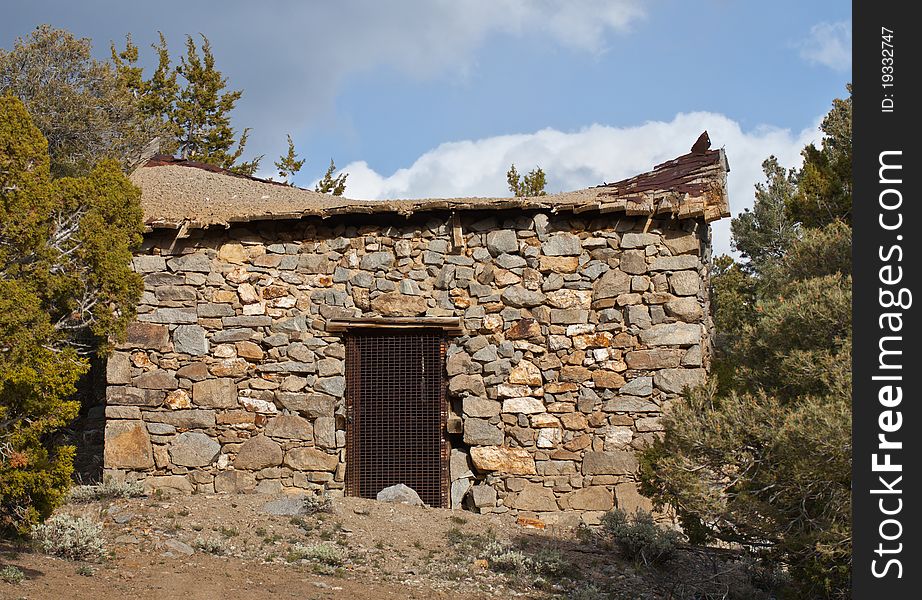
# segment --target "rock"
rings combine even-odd
[[[591,307],[592,291],[588,290],[573,290],[566,288],[552,291],[547,294],[547,301],[553,308],[564,309],[577,308],[588,309]]]
[[[508,230],[490,231],[486,237],[486,245],[491,255],[496,256],[503,254],[518,252],[518,241],[515,232]]]
[[[178,381],[171,371],[160,369],[154,369],[154,370],[144,373],[135,378],[133,382],[136,387],[143,389],[170,390],[178,387]]]
[[[653,512],[653,506],[651,501],[647,498],[639,493],[636,483],[626,482],[615,485],[615,494],[618,508],[629,514],[633,514],[639,509],[649,512]]]
[[[579,264],[579,258],[576,256],[541,256],[539,260],[539,269],[544,272],[563,273],[574,273],[578,270]]]
[[[151,407],[161,405],[165,394],[161,391],[121,386],[109,386],[106,390],[106,403],[109,405],[119,405],[142,406]]]
[[[207,273],[211,271],[211,260],[205,254],[197,253],[180,256],[167,261],[167,266],[171,271],[194,272]]]
[[[216,474],[214,484],[216,493],[245,493],[252,492],[256,486],[256,481],[255,474],[246,471],[232,470],[227,471],[222,471]]]
[[[371,271],[375,271],[388,268],[392,266],[395,260],[394,255],[390,252],[381,251],[379,252],[374,252],[364,255],[361,260],[359,266],[362,270]]]
[[[485,396],[485,388],[482,377],[475,375],[462,375],[453,376],[449,382],[449,392],[455,395],[459,395],[464,392],[468,392],[476,396]]]
[[[166,270],[166,264],[165,259],[161,256],[142,255],[133,257],[132,262],[132,266],[134,271],[141,274],[162,272]]]
[[[592,378],[593,382],[597,388],[612,389],[617,389],[623,386],[625,382],[625,380],[620,374],[613,371],[605,370],[597,370],[592,373]]]
[[[264,435],[259,435],[245,441],[239,450],[233,464],[236,469],[257,470],[281,465],[283,460],[283,451],[279,444]]]
[[[510,398],[503,400],[502,413],[512,413],[531,414],[540,413],[545,411],[545,407],[542,401],[536,398],[528,397],[520,397],[516,398]]]
[[[661,369],[654,374],[653,382],[656,387],[668,393],[682,393],[685,387],[693,388],[704,384],[706,377],[706,371],[703,369],[674,368],[676,369]]]
[[[583,458],[582,471],[584,475],[621,475],[633,473],[637,469],[638,465],[637,459],[632,452],[626,451],[616,451],[612,452],[586,452]]]
[[[165,352],[171,349],[169,330],[167,326],[151,323],[133,322],[128,325],[126,332],[126,338],[125,342],[117,344],[117,348],[124,349],[147,349]]]
[[[332,449],[336,448],[336,432],[335,419],[332,417],[319,417],[314,420],[314,441],[315,445],[321,448],[327,448]]]
[[[470,455],[475,468],[483,472],[490,472],[494,471],[502,473],[518,475],[536,475],[536,469],[534,459],[528,451],[523,448],[513,448],[501,446],[480,446],[471,448]]]
[[[609,426],[604,439],[604,448],[606,451],[623,449],[629,446],[633,438],[633,431],[631,427],[623,426]]]
[[[295,393],[287,392],[279,392],[276,395],[280,403],[288,410],[301,413],[309,418],[324,417],[332,417],[334,412],[336,401],[334,397],[324,394]]]
[[[521,491],[508,495],[503,504],[515,509],[539,512],[556,511],[558,507],[554,493],[551,489],[540,484],[532,483],[527,483]]]
[[[545,298],[542,292],[534,290],[529,290],[519,285],[514,285],[506,288],[502,295],[503,301],[508,305],[516,308],[537,306],[543,303]]]
[[[532,363],[527,361],[522,361],[510,371],[508,381],[512,384],[520,384],[532,386],[539,386],[543,384],[543,378],[540,369]]]
[[[154,467],[151,442],[144,423],[140,421],[132,420],[128,421],[110,421],[105,424],[104,445],[104,464],[106,468],[143,469],[150,469]]]
[[[570,382],[579,383],[588,380],[591,376],[591,372],[587,368],[577,365],[567,365],[562,367],[560,373],[560,378],[562,382]]]
[[[269,420],[264,431],[265,435],[275,438],[302,440],[308,441],[313,439],[313,427],[309,421],[299,416],[293,415],[280,415]]]
[[[621,254],[619,267],[621,271],[628,274],[637,275],[647,273],[648,267],[644,251],[638,250],[627,250]]]
[[[192,407],[190,398],[187,392],[182,389],[174,390],[167,393],[163,403],[165,406],[171,410],[175,410],[188,409]]]
[[[627,322],[631,325],[644,329],[649,328],[652,324],[652,322],[648,307],[643,305],[631,305],[626,307],[627,313]]]
[[[497,500],[497,491],[492,485],[476,485],[471,488],[471,497],[473,504],[476,508],[495,507]]]
[[[671,349],[659,348],[657,349],[641,350],[629,352],[625,355],[625,361],[629,369],[648,370],[678,367],[685,351],[678,349]]]
[[[656,234],[646,233],[635,233],[629,232],[622,235],[620,245],[621,249],[633,249],[644,248],[645,246],[658,244],[660,240],[660,236]]]
[[[670,276],[668,281],[670,290],[675,294],[679,296],[694,296],[699,292],[700,286],[700,277],[696,272],[689,270],[687,271],[681,271],[674,273]]]
[[[286,453],[284,460],[285,465],[297,470],[310,471],[325,471],[330,472],[334,471],[339,463],[339,459],[337,455],[333,454],[329,454],[320,450],[312,448],[293,448]]]
[[[688,254],[700,254],[701,242],[696,233],[677,230],[669,230],[664,233],[663,238],[663,242],[673,255]]]
[[[249,368],[249,364],[245,359],[239,358],[227,358],[213,363],[208,367],[211,374],[217,377],[239,377],[245,374]]]
[[[248,256],[243,246],[238,243],[225,243],[219,248],[217,256],[218,260],[232,264],[244,264],[247,260]]]
[[[281,493],[283,489],[282,483],[277,479],[272,479],[264,478],[266,479],[259,480],[254,490],[255,494],[272,495],[276,495]]]
[[[502,445],[504,439],[504,435],[502,430],[483,419],[471,418],[464,419],[464,434],[463,439],[466,444],[472,445],[495,446]]]
[[[464,352],[456,352],[447,358],[446,363],[446,371],[448,376],[450,377],[461,374],[470,374],[473,370],[473,364],[469,355]]]
[[[650,346],[663,346],[667,345],[688,346],[694,345],[700,343],[702,332],[701,326],[696,324],[677,323],[655,325],[647,329],[640,332],[640,338],[641,342]]]
[[[619,396],[606,402],[602,408],[607,412],[659,412],[662,408],[650,399],[633,396]]]
[[[139,408],[135,406],[106,406],[104,413],[106,419],[141,419],[141,413]]]
[[[257,303],[262,299],[253,285],[249,283],[241,283],[237,288],[237,292],[240,299],[241,303],[245,305]]]
[[[693,255],[679,255],[681,256],[659,257],[655,258],[649,270],[658,271],[678,271],[688,269],[696,269],[699,264],[699,258]]]
[[[520,340],[537,338],[541,336],[541,326],[534,318],[521,318],[515,324],[505,331],[505,337],[510,340]]]
[[[143,480],[142,484],[146,493],[149,495],[158,490],[162,492],[171,493],[189,494],[193,493],[194,489],[192,484],[185,476],[179,475],[170,475],[168,476],[151,476]]]
[[[259,345],[249,341],[240,341],[235,343],[236,352],[239,357],[254,361],[260,361],[264,359],[265,354]]]
[[[406,317],[415,316],[426,312],[428,305],[426,298],[422,296],[411,296],[395,291],[381,294],[371,300],[371,309],[384,316]]]
[[[593,284],[593,300],[598,300],[617,297],[619,294],[630,292],[631,277],[625,273],[618,269],[612,269],[607,272]]]
[[[182,555],[189,556],[193,555],[195,551],[191,546],[179,540],[173,539],[172,538],[163,542],[163,546],[167,551]]]
[[[573,492],[566,495],[564,502],[570,509],[579,510],[607,511],[612,509],[614,505],[613,493],[603,486],[591,486]]]
[[[278,410],[274,403],[263,399],[241,396],[237,398],[239,403],[246,411],[262,414],[276,414]]]
[[[624,384],[620,389],[620,393],[638,396],[646,396],[652,394],[653,390],[653,379],[650,377],[637,377]]]
[[[547,256],[579,256],[582,250],[578,237],[572,233],[564,232],[551,235],[542,245],[542,253]]]
[[[344,376],[334,376],[336,377],[321,378],[316,381],[314,388],[316,391],[327,394],[336,398],[344,397],[346,384]]]
[[[489,419],[500,414],[501,406],[499,402],[485,398],[476,396],[466,396],[462,402],[462,410],[463,414],[470,417],[485,418]]]
[[[384,502],[401,503],[416,506],[425,506],[416,491],[404,484],[400,483],[385,488],[378,492],[376,496],[376,500]]]
[[[703,310],[696,297],[691,296],[687,296],[670,301],[665,304],[665,310],[666,314],[686,322],[695,322],[700,320],[703,316]]]
[[[473,474],[471,470],[468,454],[458,449],[452,449],[449,462],[449,473],[451,481],[463,478],[472,478]]]
[[[195,404],[202,407],[215,408],[232,408],[237,406],[237,388],[233,379],[227,378],[220,378],[218,379],[209,379],[197,382],[192,385],[193,397]]]
[[[555,448],[562,440],[561,432],[558,426],[553,427],[549,427],[538,429],[538,435],[536,439],[536,447],[546,449]]]
[[[220,451],[220,444],[206,434],[199,432],[186,432],[181,434],[170,444],[169,453],[173,464],[188,467],[201,467],[211,464]]]
[[[180,325],[173,331],[173,340],[175,352],[187,354],[194,356],[200,356],[208,353],[209,345],[205,335],[205,330],[201,327],[197,325]]]
[[[450,504],[451,508],[460,508],[464,498],[466,496],[472,485],[470,480],[466,478],[452,481],[450,491]]]
[[[178,410],[169,412],[157,411],[145,411],[143,414],[144,420],[148,422],[165,423],[178,428],[200,428],[204,429],[214,427],[216,423],[214,410],[209,410],[192,409],[190,410]]]
[[[106,382],[111,385],[131,384],[131,365],[129,355],[124,352],[113,352],[108,358],[106,364]]]

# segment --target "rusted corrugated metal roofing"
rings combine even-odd
[[[234,223],[264,220],[297,219],[310,216],[329,217],[346,214],[396,213],[404,216],[427,211],[454,211],[528,209],[558,212],[623,212],[629,215],[672,215],[680,219],[701,218],[708,222],[730,215],[725,181],[728,168],[723,150],[699,150],[658,165],[651,171],[625,180],[588,189],[537,197],[515,198],[442,198],[395,200],[358,200],[327,195],[266,180],[239,175],[212,165],[157,155],[131,174],[131,179],[142,191],[141,201],[146,225],[151,229],[203,228],[213,226],[229,226]]]

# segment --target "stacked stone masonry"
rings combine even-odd
[[[107,363],[105,467],[108,475],[142,481],[149,487],[201,493],[277,492],[307,489],[343,494],[346,468],[345,349],[341,334],[326,330],[331,320],[377,317],[460,317],[463,334],[449,337],[445,368],[453,429],[450,472],[452,504],[484,512],[512,512],[553,522],[595,522],[606,509],[650,507],[636,489],[637,452],[662,432],[661,415],[686,387],[704,382],[709,358],[708,227],[702,220],[652,220],[620,214],[590,216],[508,211],[461,213],[461,244],[457,247],[457,222],[448,214],[374,216],[374,225],[358,217],[250,222],[223,229],[191,230],[185,238],[162,230],[149,234],[133,268],[144,277],[145,289],[136,320]]]

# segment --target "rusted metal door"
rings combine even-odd
[[[444,371],[445,339],[442,330],[399,330],[357,329],[346,332],[347,428],[347,455],[346,490],[348,495],[374,499],[380,490],[391,485],[402,483],[414,489],[429,506],[444,507],[448,506],[448,444],[445,436],[447,415]]]

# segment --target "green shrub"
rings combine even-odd
[[[25,575],[21,569],[13,565],[8,565],[0,569],[0,580],[4,581],[11,584],[17,584],[25,580]]]
[[[669,559],[674,553],[682,538],[678,532],[658,526],[649,512],[638,509],[632,516],[620,509],[615,509],[605,514],[602,519],[603,530],[617,546],[621,554],[626,558],[633,560],[639,560],[647,564],[661,563]]]
[[[301,560],[305,560],[322,564],[328,566],[336,567],[343,564],[343,557],[340,551],[334,547],[328,544],[322,544],[303,545],[297,542],[290,549],[286,559],[287,562],[295,562]]]
[[[216,555],[223,555],[227,550],[225,542],[217,538],[207,538],[197,537],[192,544],[194,548],[203,552]]]
[[[98,560],[104,555],[104,545],[101,536],[101,525],[85,517],[76,517],[64,514],[60,514],[51,517],[42,524],[34,525],[31,531],[32,539],[38,549],[44,553],[73,560]]]
[[[146,495],[142,484],[138,482],[129,482],[106,478],[101,484],[95,485],[78,485],[71,488],[68,496],[68,500],[75,503],[87,503],[95,501],[117,499],[140,497]]]
[[[305,497],[303,501],[302,513],[306,515],[311,515],[319,513],[328,513],[332,512],[332,499],[328,494],[324,493]]]

